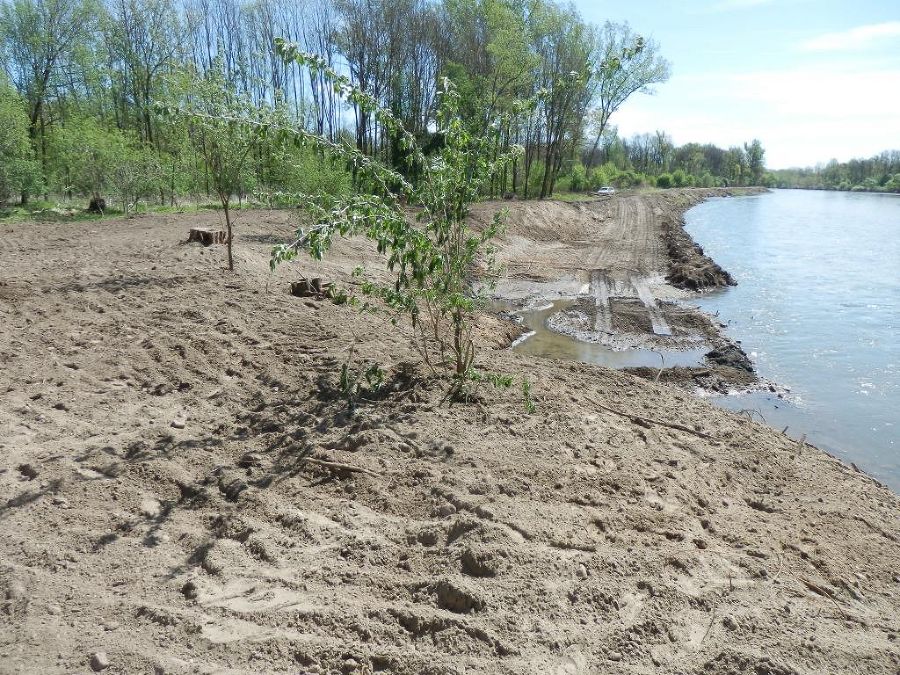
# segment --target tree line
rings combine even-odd
[[[124,210],[150,200],[171,205],[186,197],[216,194],[209,133],[192,121],[176,123],[156,113],[159,102],[211,110],[216,104],[251,115],[263,111],[400,169],[406,165],[406,150],[368,107],[340,100],[320,69],[305,70],[278,57],[273,43],[279,37],[321,56],[327,66],[346,73],[361,92],[395,114],[429,153],[442,143],[435,127],[439,84],[444,76],[454,82],[463,119],[474,134],[499,133],[498,153],[522,145],[523,155],[491,179],[487,194],[543,198],[561,189],[579,189],[599,180],[618,184],[651,183],[636,176],[670,174],[672,184],[760,181],[761,170],[748,151],[719,159],[715,151],[700,149],[705,163],[701,168],[691,152],[683,161],[667,139],[650,151],[644,138],[619,139],[609,122],[627,99],[669,79],[670,68],[656,43],[634,32],[627,24],[591,25],[573,7],[543,0],[0,0],[0,201],[55,195],[111,196]],[[274,140],[252,144],[242,161],[236,196],[271,199],[296,191],[352,189],[358,173],[317,153]]]
[[[328,65],[348,74],[359,89],[393,112],[425,143],[440,141],[433,134],[438,84],[444,75],[455,82],[466,121],[477,134],[492,120],[500,119],[501,149],[521,144],[526,151],[519,162],[494,178],[489,189],[494,194],[514,192],[526,197],[551,195],[564,166],[580,151],[589,119],[595,119],[599,135],[626,98],[668,78],[669,68],[656,45],[622,24],[590,25],[572,8],[546,0],[165,0],[0,0],[0,56],[5,82],[0,83],[4,164],[1,197],[25,199],[48,192],[93,194],[113,190],[125,203],[152,198],[170,202],[182,195],[210,191],[208,170],[194,129],[173,126],[153,113],[157,101],[196,101],[203,82],[224,81],[228,96],[238,97],[256,107],[276,108],[289,120],[339,143],[349,139],[363,153],[400,167],[404,151],[371,111],[354,104],[341,104],[320,72],[307,72],[278,58],[272,44],[280,36],[322,56]],[[246,190],[293,188],[279,184],[268,148],[253,148]],[[318,171],[316,160],[301,153],[289,160]]]
[[[774,186],[774,176],[765,169],[765,149],[757,138],[742,145],[724,149],[712,144],[688,143],[677,147],[671,137],[664,131],[634,135],[629,138],[620,137],[616,128],[612,127],[604,132],[599,142],[584,146],[579,158],[572,166],[567,182],[572,190],[591,189],[604,185],[623,187],[653,186],[662,188],[677,187],[709,187],[757,185]]]
[[[885,151],[868,159],[854,159],[841,163],[834,159],[824,165],[806,168],[794,168],[774,171],[777,187],[831,190],[880,192],[891,192],[900,193],[900,150]]]

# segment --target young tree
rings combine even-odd
[[[14,194],[25,195],[40,183],[40,169],[34,159],[34,153],[28,138],[28,118],[23,100],[0,79],[0,205],[5,204]]]
[[[652,85],[666,82],[670,75],[670,65],[659,53],[659,47],[655,42],[634,34],[628,24],[615,24],[608,21],[598,34],[593,57],[595,65],[593,82],[597,104],[591,114],[591,124],[596,138],[587,162],[592,166],[593,158],[611,116],[636,92],[652,93]]]
[[[206,76],[196,81],[193,98],[185,109],[161,107],[162,112],[171,113],[188,121],[191,127],[191,137],[196,150],[203,158],[210,177],[210,184],[222,207],[226,223],[228,268],[234,271],[233,248],[233,221],[231,208],[234,197],[245,193],[254,185],[255,177],[251,167],[252,153],[262,139],[257,127],[248,127],[245,122],[255,120],[260,123],[271,112],[253,104],[244,96],[238,93],[234,84],[226,78],[222,70],[222,61],[218,59]]]
[[[472,134],[459,113],[460,99],[450,82],[445,80],[440,95],[435,131],[445,140],[437,154],[426,157],[414,137],[391,111],[378,105],[374,98],[328,67],[323,58],[302,52],[294,45],[278,42],[285,59],[299,63],[325,76],[341,99],[352,101],[361,111],[372,114],[376,122],[399,139],[410,164],[416,164],[421,181],[415,186],[386,164],[366,157],[349,144],[335,144],[300,129],[291,131],[299,142],[310,143],[350,161],[376,188],[376,194],[332,197],[302,196],[302,204],[316,224],[299,232],[296,242],[273,250],[273,266],[305,249],[317,260],[325,256],[334,236],[363,235],[377,243],[378,251],[386,256],[391,283],[366,278],[361,287],[364,308],[373,301],[410,319],[418,348],[426,364],[434,371],[449,370],[453,378],[452,395],[464,394],[471,383],[489,379],[475,369],[475,346],[472,336],[472,316],[479,298],[470,276],[479,261],[491,267],[492,253],[490,242],[502,226],[501,213],[481,232],[471,231],[466,220],[470,205],[477,200],[497,170],[521,152],[517,147],[506,153],[496,153],[501,119],[483,136]],[[411,222],[403,203],[418,204],[416,223]]]

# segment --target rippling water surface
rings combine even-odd
[[[696,304],[708,312],[717,313],[732,337],[740,340],[762,376],[792,388],[791,402],[760,394],[716,399],[719,404],[735,409],[756,409],[772,427],[789,426],[789,434],[796,437],[806,434],[809,441],[862,468],[900,492],[900,242],[900,196],[783,190],[760,196],[711,200],[688,211],[686,228],[711,257],[734,275],[740,285],[702,297]]]

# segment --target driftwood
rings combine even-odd
[[[308,279],[304,278],[299,281],[291,283],[291,294],[298,297],[322,297],[326,295],[331,286],[331,283],[326,283],[320,278],[316,278]]]
[[[222,230],[212,230],[201,228],[191,228],[189,234],[188,243],[198,242],[205,246],[209,246],[213,244],[226,244],[229,240],[226,232]]]

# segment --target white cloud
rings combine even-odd
[[[799,67],[783,71],[763,71],[674,77],[655,97],[633,97],[612,120],[623,136],[662,129],[670,133],[677,144],[689,142],[712,143],[726,147],[759,137],[767,151],[767,163],[772,168],[813,165],[834,158],[842,160],[875,154],[883,150],[897,148],[900,141],[900,69],[873,69],[864,66],[838,68],[822,66]]]
[[[824,34],[803,43],[800,48],[805,51],[821,52],[826,51],[844,51],[864,49],[884,40],[900,38],[900,21],[892,21],[878,24],[872,24],[858,27],[844,31]]]

